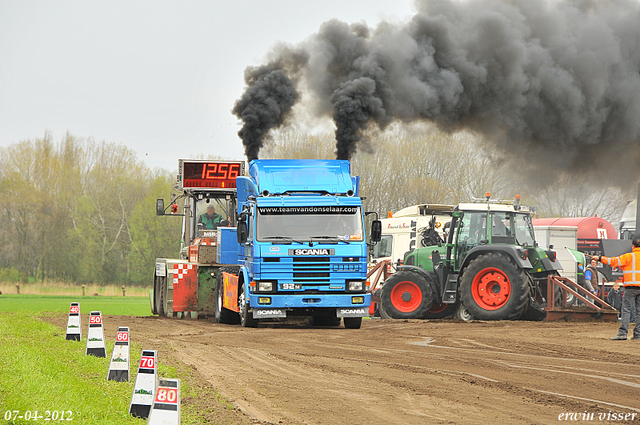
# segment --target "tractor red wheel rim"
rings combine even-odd
[[[509,279],[503,271],[497,268],[489,267],[478,272],[472,281],[472,295],[475,302],[482,308],[486,310],[496,310],[504,306],[508,300],[511,293],[511,284]]]
[[[429,311],[431,313],[440,313],[444,311],[447,307],[450,304],[442,303],[440,304],[433,304]]]
[[[392,305],[399,311],[405,313],[410,313],[416,310],[420,305],[422,301],[422,292],[418,286],[412,281],[402,281],[395,285],[391,292],[390,297]]]

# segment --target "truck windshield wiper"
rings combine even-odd
[[[304,242],[297,241],[290,237],[280,236],[266,236],[261,238],[263,240],[276,240],[283,241],[286,243],[290,243],[295,242],[301,244]]]
[[[332,242],[344,242],[348,244],[350,243],[349,241],[338,237],[336,236],[332,236],[322,235],[320,236],[312,236],[310,237],[310,241],[311,243],[314,239],[329,240]]]

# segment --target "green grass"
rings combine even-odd
[[[129,417],[128,412],[142,349],[135,342],[131,344],[130,358],[130,383],[106,381],[114,341],[106,340],[107,359],[85,355],[86,340],[79,342],[65,340],[65,331],[39,318],[53,315],[67,314],[69,303],[79,298],[58,296],[2,295],[0,299],[0,425],[10,425],[57,422],[53,421],[19,419],[6,421],[4,415],[16,416],[6,412],[19,411],[23,416],[26,411],[47,417],[46,411],[65,411],[65,417],[72,411],[72,423],[96,425],[109,424],[145,424],[146,420]],[[190,381],[194,378],[190,369],[177,361],[159,355],[158,376],[168,378],[180,378],[183,397],[187,396],[195,401],[186,405],[182,403],[182,414],[181,423],[185,425],[209,423],[203,416],[218,408],[230,408],[230,403],[208,389],[193,385]],[[125,314],[148,315],[148,299],[124,299],[117,297],[97,297],[89,300],[79,299],[83,314],[93,310],[101,310],[103,314]]]
[[[37,319],[29,312],[0,313],[0,421],[4,424],[27,424],[41,421],[19,419],[5,421],[6,411],[37,412],[39,416],[47,416],[46,411],[64,411],[67,416],[71,411],[73,423],[82,424],[143,424],[147,421],[129,417],[128,412],[135,379],[135,372],[129,382],[106,381],[110,358],[97,358],[93,356],[85,356],[85,344],[81,342],[65,341],[63,330]],[[141,350],[134,345],[131,350],[131,365],[138,365]],[[113,342],[107,342],[107,353],[112,352]]]
[[[0,312],[14,312],[21,311],[42,312],[46,311],[57,312],[68,312],[71,302],[80,302],[81,313],[87,314],[91,311],[101,311],[103,315],[122,315],[145,316],[151,315],[150,304],[148,297],[89,296],[84,297],[80,296],[55,296],[18,294],[4,295],[0,295]]]

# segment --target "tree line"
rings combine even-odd
[[[135,152],[121,145],[78,138],[68,134],[57,143],[47,133],[43,138],[22,141],[0,149],[0,230],[3,242],[0,246],[0,280],[25,280],[138,285],[151,284],[155,258],[161,257],[175,258],[179,256],[181,223],[176,217],[159,217],[155,215],[155,199],[163,198],[167,201],[177,174],[174,170],[151,169],[137,159]],[[512,199],[519,193],[524,203],[538,207],[540,217],[599,215],[616,225],[628,200],[634,194],[622,188],[598,188],[594,176],[556,175],[550,184],[549,172],[525,173],[526,165],[504,158],[475,135],[468,133],[446,134],[426,127],[392,129],[381,134],[364,135],[366,141],[351,160],[353,174],[361,177],[361,196],[365,197],[365,208],[386,217],[387,212],[422,203],[456,203],[483,197],[488,190],[495,199]],[[261,158],[335,158],[333,134],[312,135],[288,130],[278,132],[261,152]]]
[[[177,256],[179,251],[180,223],[155,216],[155,199],[168,195],[173,181],[168,171],[152,170],[136,158],[136,153],[121,145],[76,138],[68,134],[56,144],[47,133],[43,138],[23,141],[0,149],[0,231],[4,240],[0,247],[0,268],[5,278],[64,281],[82,283],[142,284],[150,281],[156,256]]]

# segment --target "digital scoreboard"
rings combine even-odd
[[[239,161],[196,160],[180,160],[179,165],[180,179],[182,188],[198,188],[214,190],[226,191],[230,189],[236,189],[236,177],[244,175],[245,162]]]

